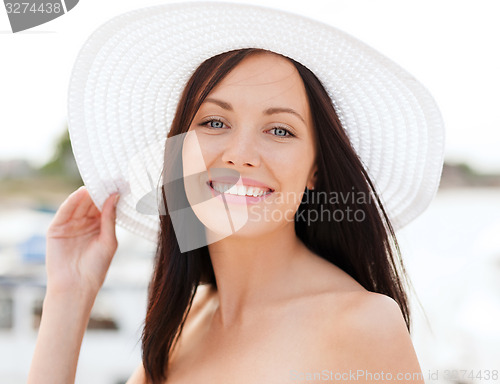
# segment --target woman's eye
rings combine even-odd
[[[224,124],[221,121],[213,120],[209,122],[211,127],[214,128],[222,128]]]
[[[225,125],[221,120],[215,119],[209,119],[199,125],[204,126],[205,126],[209,128],[216,129],[221,129],[225,127]],[[270,130],[270,131],[274,131],[274,135],[278,137],[282,137],[286,138],[289,137],[294,137],[295,135],[289,131],[289,130],[282,127],[275,127],[271,129]]]
[[[272,128],[271,131],[275,130],[275,136],[284,137],[293,137],[294,135],[288,130],[284,128],[280,127],[274,127],[276,128]]]
[[[203,126],[207,126],[210,128],[219,129],[217,128],[222,128],[224,127],[224,123],[221,121],[216,119],[212,119],[206,121],[201,124]]]

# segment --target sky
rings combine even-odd
[[[496,0],[312,0],[305,1],[274,0],[248,0],[244,2],[292,11],[328,23],[364,41],[399,64],[423,83],[438,102],[446,127],[446,160],[453,163],[466,162],[481,172],[500,172],[500,25],[498,21],[500,2]],[[52,21],[23,32],[12,34],[5,9],[0,4],[0,160],[25,158],[35,165],[40,165],[49,160],[53,152],[56,139],[64,132],[66,120],[67,89],[73,63],[82,44],[96,28],[114,16],[130,10],[174,1],[128,0],[113,1],[91,0],[80,0],[77,6],[67,14]]]

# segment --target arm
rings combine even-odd
[[[74,295],[52,295],[47,292],[43,305],[43,313],[38,334],[37,341],[27,383],[70,383],[74,382],[80,348],[85,330],[89,319],[93,301],[93,297],[78,297]]]
[[[113,195],[104,203],[102,214],[95,206],[85,188],[80,188],[68,197],[58,210],[47,232],[47,250],[46,255],[47,287],[38,337],[28,377],[28,384],[37,383],[65,384],[74,382],[79,353],[84,333],[90,317],[90,312],[97,294],[103,283],[117,245],[115,233],[115,209],[117,196]]]

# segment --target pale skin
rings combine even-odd
[[[358,370],[375,374],[421,373],[418,361],[399,306],[389,297],[367,291],[349,275],[310,251],[295,235],[293,220],[282,219],[266,222],[251,220],[240,231],[208,246],[217,282],[218,290],[200,285],[180,339],[170,358],[167,383],[256,383],[288,383],[307,382],[304,374],[326,370],[344,375]],[[279,192],[303,193],[305,187],[314,188],[316,170],[312,120],[302,80],[293,65],[282,57],[272,54],[258,54],[246,58],[212,91],[197,113],[189,130],[197,133],[206,167],[233,168],[242,175],[262,182]],[[82,189],[73,194],[60,208],[48,234],[47,268],[49,283],[39,336],[30,373],[29,383],[73,383],[81,341],[94,299],[101,285],[115,249],[113,196],[108,200],[98,220],[73,225],[74,209],[96,213],[86,190]],[[145,383],[144,367],[140,364],[127,384]],[[374,381],[360,376],[355,378],[343,376],[341,382],[364,383]],[[73,323],[65,319],[68,301],[75,307]],[[299,205],[275,203],[271,208],[284,212]],[[270,108],[292,108],[295,113],[281,111],[268,114]],[[220,119],[225,126],[205,122],[207,117]],[[280,137],[284,132],[273,128],[285,128],[296,137]],[[401,382],[423,383],[423,379],[415,377]],[[68,332],[57,333],[62,325]],[[79,269],[71,267],[79,259]]]
[[[68,197],[58,210],[47,232],[47,251],[46,255],[47,289],[43,305],[43,312],[37,341],[27,383],[62,383],[70,383],[74,382],[81,343],[95,298],[104,281],[105,276],[117,247],[115,232],[115,203],[118,195],[112,195],[106,200],[101,213],[94,204],[85,188],[80,188]]]

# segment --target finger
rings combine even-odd
[[[101,215],[101,232],[100,236],[102,241],[106,243],[112,247],[116,247],[116,243],[117,243],[115,230],[116,226],[115,224],[116,220],[116,206],[118,202],[119,196],[118,192],[110,195],[104,204],[103,209]]]
[[[68,196],[65,201],[61,204],[54,217],[52,223],[54,225],[58,225],[66,223],[70,219],[83,198],[87,192],[84,186],[82,186]]]
[[[72,216],[73,219],[79,219],[86,216],[91,207],[95,205],[87,190],[85,190],[84,195],[80,201],[80,203],[76,208]]]
[[[87,217],[88,217],[92,218],[97,217],[101,215],[101,213],[95,204],[92,204],[90,208],[87,213]]]

